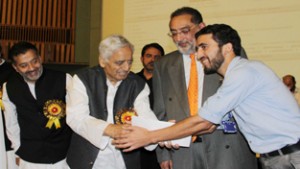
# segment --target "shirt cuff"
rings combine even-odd
[[[153,151],[155,148],[156,150],[156,148],[158,144],[153,144],[151,145],[145,146],[144,148],[149,151]]]

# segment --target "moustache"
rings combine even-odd
[[[150,65],[153,66],[154,64],[154,62],[150,62],[146,65]]]
[[[38,71],[38,69],[34,69],[36,70],[33,70],[25,72],[25,74],[30,74]]]

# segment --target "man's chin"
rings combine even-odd
[[[119,81],[123,80],[127,78],[128,74],[124,75],[119,75],[119,79],[118,77]]]
[[[25,77],[26,81],[30,82],[34,82],[38,80],[40,78],[38,77]]]
[[[146,71],[149,72],[153,72],[154,68],[155,67],[149,68],[150,67],[146,68]]]
[[[181,54],[186,55],[191,55],[189,54],[193,53],[195,52],[190,50],[190,49],[179,47],[178,49]]]

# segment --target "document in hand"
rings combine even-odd
[[[154,130],[156,130],[168,127],[172,125],[174,125],[174,123],[162,121],[147,119],[137,116],[133,116],[132,119],[132,125],[135,126],[142,127],[147,129],[151,131]],[[173,145],[177,144],[182,147],[189,147],[191,142],[191,136],[188,136],[183,138],[172,140],[171,141]]]

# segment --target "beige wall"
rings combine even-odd
[[[101,34],[103,38],[102,39],[112,34],[123,34],[124,7],[124,3],[123,0],[103,0],[102,5],[103,3],[102,14],[102,32]]]
[[[294,74],[298,80],[298,86],[300,86],[300,50],[299,41],[294,39],[299,39],[299,34],[300,22],[295,22],[300,15],[300,5],[298,0],[294,0],[286,1],[283,6],[281,1],[266,0],[263,2],[258,2],[254,3],[252,0],[244,1],[235,0],[230,3],[239,3],[225,8],[224,5],[231,5],[221,0],[199,1],[179,0],[181,1],[166,0],[162,1],[158,0],[154,0],[150,1],[146,0],[129,0],[124,2],[124,0],[103,0],[102,38],[114,33],[123,34],[137,47],[134,55],[135,62],[132,70],[136,72],[142,67],[138,58],[142,44],[140,44],[132,38],[132,34],[127,33],[128,29],[134,28],[138,30],[143,30],[147,35],[151,35],[152,40],[161,42],[168,53],[173,44],[166,36],[168,24],[168,20],[170,12],[177,8],[185,5],[189,5],[200,9],[207,24],[218,23],[224,22],[229,24],[239,31],[245,48],[250,59],[261,60],[274,70],[280,77],[286,74]],[[125,15],[129,12],[136,12],[137,19],[142,20],[135,20],[138,26],[131,26],[132,22],[128,23]],[[154,22],[159,23],[151,25],[159,25],[161,29],[152,29],[150,22]],[[262,48],[261,43],[272,45],[272,50],[264,50],[270,46]],[[267,40],[275,37],[281,40],[270,43]],[[266,27],[260,28],[255,27],[262,23],[266,23]],[[146,37],[139,37],[139,41],[146,41]],[[266,51],[260,55],[259,51]],[[142,11],[147,10],[146,13]],[[131,9],[126,11],[127,8]],[[143,8],[142,10],[136,10]],[[157,19],[153,19],[155,16]],[[247,27],[241,27],[245,25]]]

